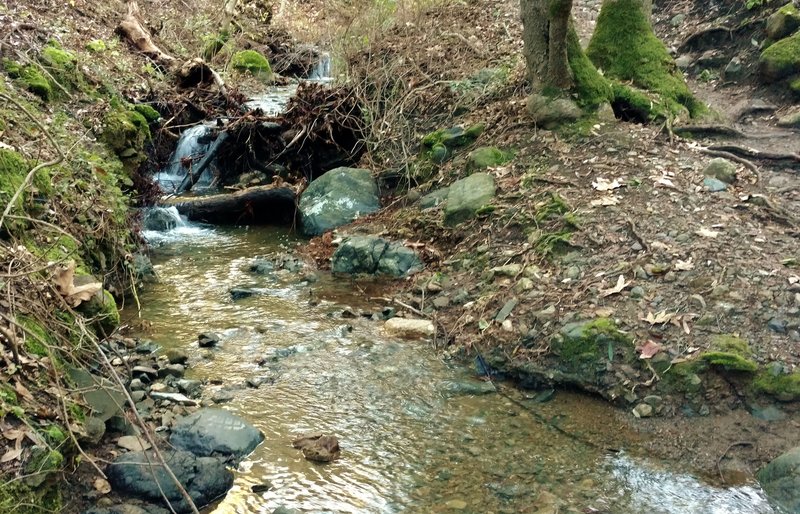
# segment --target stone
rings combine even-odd
[[[778,119],[777,124],[779,127],[790,128],[800,128],[800,110],[786,114]]]
[[[710,177],[706,177],[703,182],[704,186],[708,191],[713,192],[719,192],[723,191],[727,189],[727,184],[715,178]]]
[[[150,504],[143,503],[134,505],[134,504],[125,503],[108,506],[95,506],[83,512],[83,514],[170,514],[169,510]]]
[[[510,159],[510,155],[496,147],[490,147],[486,146],[477,148],[469,153],[466,158],[465,168],[468,172],[478,170],[484,169],[501,165],[505,163]]]
[[[800,512],[800,447],[795,447],[772,461],[757,473],[758,480],[767,495],[789,512]]]
[[[275,268],[274,263],[271,261],[266,259],[258,258],[251,261],[247,268],[249,272],[260,275],[267,275],[273,272]]]
[[[647,418],[652,416],[654,412],[653,406],[647,403],[640,403],[633,409],[633,413],[635,417],[640,418]]]
[[[471,395],[476,396],[496,393],[497,390],[491,381],[467,380],[449,380],[441,383],[440,387],[441,391],[449,396],[466,396]]]
[[[131,380],[129,387],[130,390],[133,391],[143,390],[145,387],[144,383],[140,379],[136,378]]]
[[[774,317],[769,320],[767,325],[769,329],[777,333],[781,333],[782,334],[786,333],[787,329],[788,322],[785,320],[780,318]]]
[[[136,404],[144,399],[146,395],[145,391],[141,390],[136,390],[138,391],[133,391],[130,393],[132,399]]]
[[[582,111],[574,101],[564,98],[558,98],[554,99],[541,95],[535,94],[528,97],[526,107],[528,113],[536,124],[541,127],[550,130],[555,128],[563,124],[577,121],[582,115]]]
[[[723,158],[714,158],[706,166],[703,171],[704,176],[717,179],[727,184],[733,184],[736,180],[736,173],[737,167],[735,163]]]
[[[134,275],[137,280],[146,283],[157,282],[157,275],[154,267],[149,257],[143,253],[137,252],[132,255],[131,267]]]
[[[116,492],[125,494],[155,502],[162,502],[164,496],[178,513],[192,512],[175,483],[169,476],[152,450],[125,453],[118,456],[107,469],[108,480]],[[233,474],[220,460],[209,457],[199,457],[187,451],[173,450],[161,452],[165,461],[197,506],[202,508],[216,498],[226,493],[233,485]]]
[[[202,386],[202,382],[198,380],[182,379],[177,381],[176,386],[180,392],[190,396],[194,396],[200,393]]]
[[[158,370],[158,378],[164,378],[170,376],[180,378],[184,375],[185,371],[185,367],[181,364],[170,364],[163,367]]]
[[[800,10],[791,2],[789,2],[768,17],[765,31],[768,38],[774,41],[777,41],[790,35],[800,27]]]
[[[166,356],[170,364],[184,364],[188,361],[189,357],[187,353],[180,349],[175,348],[171,348],[166,351]]]
[[[311,435],[306,435],[296,438],[292,443],[293,447],[301,450],[306,459],[315,462],[330,462],[339,458],[340,452],[339,441],[335,436],[331,436],[320,434],[313,434]]]
[[[145,440],[144,438],[132,435],[126,435],[121,437],[117,441],[117,446],[130,451],[141,451],[150,449],[151,447],[150,443]]]
[[[344,239],[334,253],[332,260],[332,271],[336,273],[359,274],[377,274],[395,277],[404,277],[422,269],[423,265],[421,260],[415,252],[399,243],[387,241],[375,236],[355,236]]]
[[[446,200],[449,193],[449,188],[445,187],[433,191],[427,194],[420,199],[419,205],[421,209],[424,209],[436,207],[444,203]]]
[[[351,222],[360,216],[380,210],[379,190],[371,172],[365,169],[341,167],[329,171],[312,182],[302,194],[298,206],[302,232],[309,236],[315,236]]]
[[[132,368],[132,374],[136,374],[140,375],[140,380],[144,376],[151,378],[156,378],[158,375],[158,371],[154,368],[149,366],[139,365]]]
[[[90,444],[97,444],[105,434],[106,430],[106,426],[104,421],[94,416],[86,417],[81,425],[82,429],[79,439],[82,442],[86,442]]]
[[[174,208],[154,207],[146,210],[142,220],[142,230],[159,231],[163,232],[171,230],[177,227],[180,222],[180,218],[177,212]]]
[[[743,68],[741,60],[738,56],[734,56],[725,67],[723,71],[723,75],[725,80],[732,81],[737,81],[743,77]]]
[[[475,173],[464,179],[459,180],[451,184],[444,209],[444,220],[447,225],[455,225],[473,217],[477,211],[489,203],[494,198],[496,191],[494,178],[486,173]]]
[[[121,412],[121,406],[125,405],[126,398],[124,393],[116,384],[105,378],[94,375],[82,369],[67,366],[66,370],[69,380],[80,390],[83,400],[92,412],[92,416],[97,418],[104,422]]]
[[[150,397],[155,400],[166,401],[170,401],[181,405],[190,406],[195,406],[199,403],[192,399],[191,399],[180,393],[160,392],[152,392]]]
[[[423,319],[415,319],[394,317],[388,320],[384,324],[384,328],[389,336],[410,339],[427,338],[435,335],[435,327],[431,321]]]
[[[231,299],[235,301],[251,297],[256,295],[261,294],[261,291],[255,288],[236,287],[230,289],[229,292]]]
[[[635,286],[631,288],[630,293],[630,297],[634,299],[636,299],[643,298],[645,294],[645,289],[640,286]]]
[[[675,59],[675,63],[678,68],[682,70],[686,70],[690,68],[695,62],[695,58],[688,54],[684,54]]]
[[[453,499],[455,500],[450,500],[445,503],[446,507],[447,507],[454,510],[462,510],[466,509],[467,505],[467,502],[463,500],[457,499]]]
[[[670,21],[670,25],[673,27],[678,27],[684,23],[686,16],[685,14],[681,13],[679,13],[672,17]]]
[[[204,333],[198,335],[198,344],[200,348],[211,347],[215,346],[220,342],[220,337],[216,334],[212,332]]]
[[[211,397],[212,402],[216,404],[227,403],[235,399],[235,395],[231,391],[222,389],[224,390],[218,390],[213,393]]]
[[[206,456],[218,455],[235,460],[240,459],[252,452],[263,440],[264,436],[259,430],[239,417],[227,411],[216,409],[204,409],[178,421],[173,429],[169,442],[176,448],[192,452],[197,455]]]

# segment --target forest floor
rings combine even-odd
[[[800,231],[800,162],[752,158],[738,164],[735,181],[719,193],[703,187],[708,145],[726,144],[788,154],[800,152],[798,133],[775,126],[778,118],[796,107],[795,100],[777,86],[762,87],[756,74],[752,39],[763,40],[761,24],[736,35],[735,43],[713,41],[691,52],[722,51],[713,68],[693,65],[687,74],[692,90],[741,133],[735,140],[689,139],[670,133],[666,126],[602,120],[569,133],[539,130],[527,118],[521,32],[517,0],[502,0],[491,4],[431,2],[423,9],[398,2],[397,10],[361,9],[346,2],[280,2],[272,22],[303,41],[330,46],[341,68],[363,84],[397,84],[404,97],[385,97],[400,107],[372,132],[372,147],[362,163],[393,186],[409,178],[405,163],[418,157],[416,145],[427,132],[454,125],[486,124],[477,144],[515,150],[511,162],[489,169],[499,187],[492,211],[452,229],[443,225],[441,209],[418,209],[418,197],[463,176],[467,147],[424,180],[412,180],[411,190],[386,188],[385,209],[342,231],[362,231],[407,241],[426,257],[427,270],[405,283],[389,285],[398,299],[435,319],[452,354],[498,351],[520,366],[547,358],[549,338],[566,322],[597,317],[611,317],[642,348],[650,342],[676,362],[708,349],[715,334],[733,334],[747,341],[757,365],[795,372],[800,364],[800,276],[798,250]],[[718,476],[721,463],[747,474],[796,444],[800,417],[796,402],[753,401],[738,381],[711,377],[703,395],[689,405],[667,401],[661,416],[643,420],[630,415],[631,405],[615,414],[649,437],[653,455],[684,461],[688,467]],[[105,53],[93,56],[88,75],[111,80],[129,99],[153,99],[165,94],[158,73],[113,34],[124,7],[123,2],[8,2],[0,12],[0,26],[25,23],[3,36],[13,45],[39,44],[54,36],[68,49],[82,49],[93,39],[114,42]],[[186,18],[182,1],[175,0],[141,14],[166,50],[181,56],[198,55],[216,12],[210,4]],[[678,49],[688,34],[729,10],[755,19],[768,13],[743,11],[730,2],[714,10],[684,1],[656,5],[655,27],[668,46]],[[579,33],[587,39],[600,4],[591,0],[575,4]],[[741,55],[747,71],[739,82],[725,81],[718,72],[734,55]],[[536,243],[547,232],[569,235],[558,252],[542,252]],[[627,378],[632,390],[656,390],[653,375],[632,370]],[[331,250],[329,239],[312,240],[311,251],[323,262]],[[506,323],[492,321],[509,300],[517,301]],[[155,135],[154,145],[173,145],[174,137],[167,130]],[[91,125],[93,113],[76,102],[71,108]],[[536,214],[553,207],[558,212],[539,227]],[[478,77],[483,69],[499,70],[488,83]],[[678,13],[686,17],[677,27],[672,22]]]

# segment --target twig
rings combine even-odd
[[[44,168],[53,166],[64,160],[64,155],[60,147],[55,141],[50,133],[38,119],[34,116],[19,102],[13,98],[5,94],[0,92],[0,98],[7,100],[14,104],[26,114],[42,131],[58,153],[57,157],[50,161],[34,166],[28,173],[20,186],[9,201],[0,218],[0,227],[2,227],[3,223],[22,193],[30,184],[36,172]]]
[[[739,163],[743,165],[754,173],[758,182],[760,182],[760,172],[757,166],[749,160],[729,152],[720,150],[713,150],[706,148],[701,148],[700,152],[707,155],[726,158]]]
[[[721,480],[724,485],[726,482],[721,469],[721,462],[726,456],[731,449],[736,446],[753,446],[753,442],[743,441],[738,441],[730,444],[719,458],[717,461],[716,466]]]

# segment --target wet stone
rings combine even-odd
[[[132,380],[131,381],[129,387],[130,391],[136,391],[144,389],[145,387],[144,383],[140,380],[140,379],[136,378]]]
[[[163,378],[169,376],[180,378],[184,375],[185,369],[183,365],[179,364],[170,364],[158,370],[158,377]]]
[[[177,381],[176,385],[178,389],[182,393],[191,396],[195,395],[199,393],[202,387],[202,382],[198,380],[182,379]]]
[[[185,364],[188,360],[189,357],[187,353],[179,349],[172,348],[166,351],[166,356],[170,364]]]
[[[788,322],[783,319],[775,317],[769,320],[767,325],[769,329],[777,333],[781,334],[786,333],[787,329]]]
[[[215,346],[219,343],[220,339],[218,335],[212,332],[207,333],[203,333],[198,335],[198,345],[202,348],[211,347]]]
[[[634,416],[638,418],[647,418],[653,416],[654,410],[652,406],[646,403],[641,403],[634,408],[633,411]]]

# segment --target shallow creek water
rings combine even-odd
[[[209,385],[204,394],[211,395],[216,387],[236,386],[251,377],[268,377],[273,383],[233,390],[234,400],[222,406],[241,415],[263,431],[267,439],[237,468],[234,489],[207,513],[271,513],[279,505],[309,513],[392,513],[399,512],[536,513],[597,512],[620,513],[774,513],[756,485],[719,490],[677,470],[678,466],[635,457],[638,438],[614,422],[607,405],[582,396],[559,392],[550,403],[533,403],[517,392],[526,408],[496,393],[479,396],[457,394],[456,384],[474,380],[473,372],[462,364],[444,361],[427,343],[394,341],[381,333],[379,321],[340,318],[343,305],[374,309],[368,294],[349,281],[324,276],[312,285],[289,273],[263,277],[251,275],[243,269],[251,257],[284,251],[295,243],[285,229],[231,229],[182,226],[163,234],[147,234],[157,246],[153,256],[161,282],[141,291],[142,316],[149,326],[143,335],[166,347],[184,348],[194,356],[188,377],[223,382],[220,386]],[[325,466],[308,462],[290,444],[294,436],[308,431],[338,435],[342,448],[341,459]],[[215,331],[222,338],[211,359],[199,359],[198,332]],[[589,445],[565,436],[538,421],[527,409],[594,443]],[[259,287],[264,294],[233,302],[227,290],[236,286]],[[271,484],[266,492],[252,493],[252,485]],[[271,356],[262,367],[254,361]],[[319,303],[309,304],[310,290]],[[613,453],[598,448],[627,449]]]

